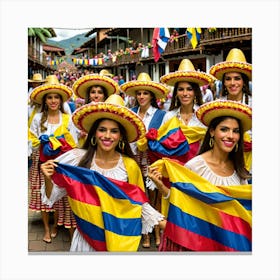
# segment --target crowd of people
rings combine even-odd
[[[142,72],[132,80],[125,82],[121,76],[117,78],[105,69],[98,73],[86,72],[63,74],[56,72],[44,79],[36,72],[29,81],[32,85],[28,94],[28,141],[30,201],[28,208],[41,213],[44,226],[43,242],[51,243],[58,233],[58,225],[69,229],[71,244],[70,251],[77,252],[108,251],[138,251],[140,246],[150,249],[152,233],[159,252],[174,251],[251,251],[252,246],[251,219],[252,147],[252,97],[250,83],[252,76],[252,65],[248,63],[242,51],[235,48],[228,53],[226,60],[211,67],[209,73],[196,70],[189,59],[182,60],[177,71],[163,75],[158,82],[153,81],[148,73]],[[49,225],[49,213],[54,214],[54,225]]]

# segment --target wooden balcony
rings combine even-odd
[[[42,56],[44,55],[39,52],[39,51],[35,49],[31,46],[29,46],[28,49],[28,59],[35,63],[40,64],[45,67],[48,68],[49,68],[49,66],[47,62],[46,57]]]
[[[229,49],[235,46],[239,43],[247,42],[248,48],[251,48],[252,34],[252,28],[216,28],[216,30],[211,32],[208,28],[202,28],[202,31],[199,43],[194,50],[188,38],[185,34],[179,36],[172,42],[168,43],[164,52],[161,57],[164,59],[169,59],[176,56],[178,57],[183,56],[190,54],[218,54],[225,46]],[[149,56],[145,58],[141,56],[141,52],[135,53],[131,53],[119,55],[114,62],[110,59],[108,60],[102,65],[96,67],[102,67],[106,66],[110,67],[131,64],[138,64],[148,62],[154,59],[153,54],[153,50],[151,47],[149,50]]]
[[[173,42],[169,42],[162,56],[166,58],[173,54],[187,53],[191,54],[192,53],[219,53],[222,45],[229,44],[236,42],[249,41],[253,40],[252,39],[252,28],[217,28],[216,31],[211,32],[207,29],[202,29],[200,40],[198,44],[194,50],[191,43],[186,34],[178,36]]]
[[[171,59],[175,57],[183,57],[187,55],[196,54],[219,54],[222,48],[224,50],[230,49],[234,47],[241,47],[251,49],[252,39],[252,28],[216,28],[216,30],[211,32],[209,28],[202,28],[202,31],[199,42],[194,50],[191,43],[186,34],[181,35],[177,37],[173,42],[168,42],[164,52],[161,56],[161,59],[166,60]],[[105,62],[101,65],[93,66],[97,68],[120,66],[130,64],[135,64],[146,63],[154,60],[153,52],[153,48],[149,48],[149,52],[148,56],[144,57],[142,56],[142,52],[123,53],[122,55],[118,55],[116,59],[113,62],[111,58]]]

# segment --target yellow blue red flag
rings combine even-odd
[[[142,208],[142,204],[148,201],[147,197],[140,187],[124,182],[107,178],[95,171],[85,168],[58,163],[56,171],[52,177],[53,182],[60,187],[64,187],[67,191],[69,203],[77,221],[77,228],[86,241],[97,251],[137,251],[141,238],[142,223],[141,218]]]
[[[252,219],[251,206],[252,190],[251,185],[227,186],[216,186],[177,162],[167,159],[163,159],[156,162],[151,166],[157,166],[161,171],[164,177],[169,178],[170,184],[170,194],[169,203],[167,207],[167,222],[165,230],[166,236],[174,242],[184,247],[194,251],[252,251]]]
[[[252,139],[251,135],[247,132],[245,132],[244,135],[244,154],[245,168],[250,172],[251,172],[252,166]]]
[[[207,129],[202,127],[186,126],[182,122],[175,116],[160,126],[158,130],[154,128],[149,129],[149,130],[145,137],[137,141],[137,146],[140,151],[148,150],[148,154],[151,163],[163,157],[165,157],[178,160],[184,163],[186,162],[196,155],[199,149],[201,141],[203,140],[206,130]]]
[[[187,28],[187,36],[189,39],[192,45],[193,49],[195,49],[197,45],[200,40],[201,33],[201,31],[202,33],[201,28]]]

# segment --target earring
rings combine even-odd
[[[239,151],[238,150],[238,143],[236,143],[235,148],[235,152]]]
[[[97,144],[96,140],[96,139],[97,138],[93,137],[92,136],[91,141],[92,146],[96,146],[96,142]]]
[[[214,137],[212,137],[214,136],[210,137],[209,144],[210,148],[212,148],[214,144]]]
[[[194,104],[197,104],[197,100],[195,96],[194,99]]]
[[[123,153],[124,151],[125,143],[124,142],[120,140],[118,144],[118,146]]]
[[[228,95],[228,92],[226,87],[224,85],[224,94],[225,96]]]

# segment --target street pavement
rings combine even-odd
[[[44,229],[43,224],[41,217],[41,213],[39,213],[33,211],[29,210],[28,217],[28,249],[29,253],[39,252],[43,253],[46,252],[50,253],[69,252],[70,248],[70,236],[69,231],[62,226],[58,226],[58,233],[56,237],[52,238],[52,242],[47,244],[43,240]],[[158,250],[155,245],[154,236],[152,233],[151,238],[151,248],[143,248],[141,243],[138,250],[140,252],[157,252]],[[51,214],[50,219],[50,223],[52,224],[53,219]]]

